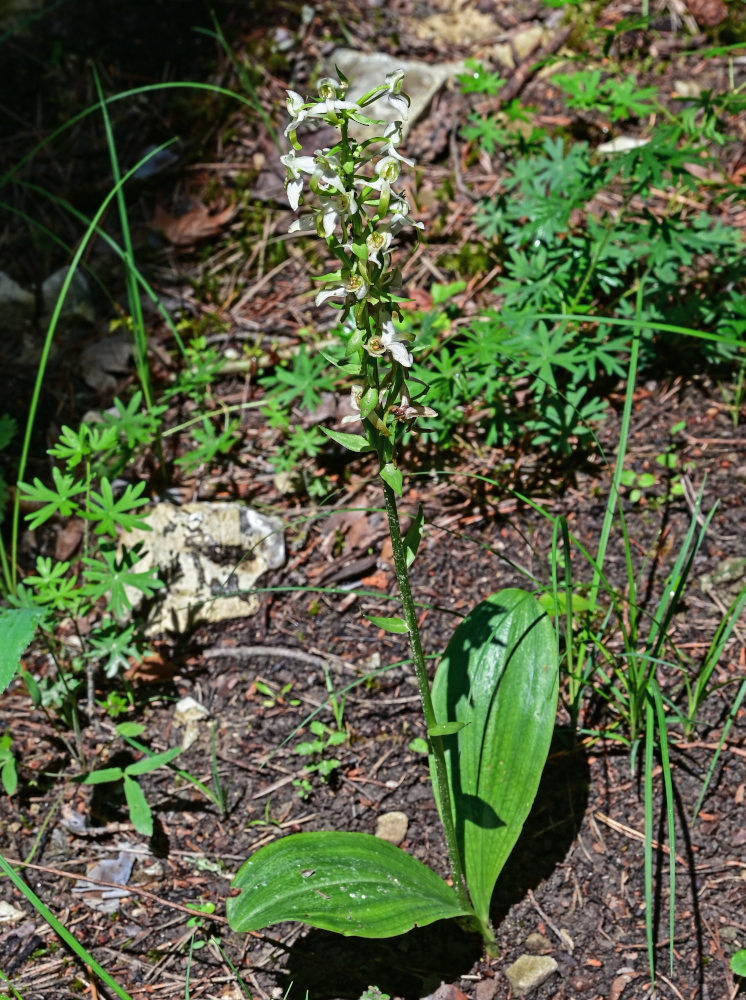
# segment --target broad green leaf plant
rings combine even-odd
[[[427,385],[412,376],[415,333],[399,324],[401,273],[391,262],[401,231],[423,226],[412,220],[406,198],[397,185],[403,167],[413,165],[398,152],[409,107],[400,70],[355,102],[346,99],[347,79],[321,79],[318,100],[307,101],[298,93],[288,91],[290,152],[281,158],[287,172],[286,190],[292,209],[307,209],[291,226],[291,231],[312,232],[325,242],[339,266],[321,277],[316,305],[338,298],[346,335],[347,363],[339,367],[353,378],[351,415],[344,421],[361,424],[362,434],[325,429],[330,439],[355,452],[375,451],[378,461],[403,617],[370,619],[379,627],[408,636],[426,725],[432,781],[447,847],[451,878],[447,881],[401,849],[368,834],[344,832],[294,833],[263,847],[243,863],[232,884],[239,893],[227,900],[227,916],[233,929],[242,933],[290,919],[343,934],[374,938],[394,936],[443,918],[458,917],[481,934],[490,951],[496,946],[489,913],[493,888],[530,810],[547,757],[555,719],[558,689],[558,654],[555,630],[533,594],[514,589],[495,593],[477,606],[455,631],[430,687],[408,572],[418,550],[423,524],[422,510],[403,537],[396,500],[402,495],[402,472],[397,463],[397,444],[418,418],[436,416],[421,400]],[[323,122],[339,131],[337,144],[311,155],[302,155],[296,132],[303,122]],[[383,96],[398,116],[390,125],[367,116],[365,108]],[[368,127],[371,136],[358,141],[349,134],[352,123]]]

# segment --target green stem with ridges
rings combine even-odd
[[[407,567],[406,554],[401,534],[395,491],[383,481],[385,505],[388,521],[396,576],[402,603],[404,620],[406,624],[428,736],[434,762],[443,825],[454,888],[461,904],[471,908],[462,861],[457,840],[442,738],[430,735],[437,723],[431,696],[430,687]],[[489,929],[479,926],[482,933],[488,932],[491,936]]]

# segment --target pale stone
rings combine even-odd
[[[375,834],[378,838],[385,840],[397,846],[403,841],[406,835],[408,827],[408,818],[405,813],[398,811],[393,811],[381,814],[377,818]]]
[[[15,333],[20,328],[33,322],[36,309],[35,296],[25,289],[4,272],[0,271],[0,311],[7,334]]]
[[[558,968],[558,964],[555,959],[550,956],[532,955],[524,954],[517,959],[505,972],[515,996],[524,996],[536,989],[546,981]]]
[[[174,712],[174,724],[184,730],[181,742],[182,749],[187,750],[198,738],[200,725],[208,719],[210,714],[206,708],[190,696],[185,696],[176,704]]]
[[[365,53],[346,48],[339,48],[334,51],[329,60],[329,73],[334,76],[334,67],[338,66],[351,83],[345,99],[354,101],[368,91],[384,83],[386,75],[400,69],[404,70],[403,90],[410,98],[409,116],[404,129],[405,133],[426,111],[435,95],[448,79],[458,74],[466,72],[464,62],[445,62],[432,64],[397,58],[384,53]],[[366,116],[391,122],[402,117],[386,102],[385,95],[363,109]],[[351,124],[350,133],[357,139],[368,137],[372,130],[366,126]]]
[[[25,913],[6,901],[0,899],[0,923],[12,923],[17,921],[24,917]]]
[[[268,569],[278,568],[284,563],[285,551],[282,521],[263,515],[240,502],[196,502],[179,506],[161,502],[139,512],[146,517],[152,531],[133,530],[122,534],[120,543],[129,548],[143,541],[145,554],[135,565],[134,572],[146,572],[156,565],[166,586],[155,594],[156,609],[153,616],[146,624],[147,635],[156,635],[168,631],[185,632],[198,621],[214,622],[252,615],[260,605],[258,596],[249,592]],[[140,591],[128,588],[127,594],[135,609],[143,602]]]
[[[535,932],[528,935],[525,942],[526,950],[533,955],[545,953],[552,949],[551,942],[541,933]]]
[[[79,321],[91,325],[96,318],[87,281],[81,270],[77,269],[71,279],[61,310],[60,319],[69,322]],[[48,277],[41,286],[41,314],[40,321],[43,328],[48,326],[57,303],[60,292],[69,272],[69,267],[63,267]]]

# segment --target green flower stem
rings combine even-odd
[[[402,539],[395,492],[387,483],[382,483],[392,545],[395,570],[417,678],[418,686],[428,733],[435,727],[437,721],[435,715],[427,672],[408,573],[405,548]],[[442,737],[427,735],[434,761],[441,814],[454,888],[462,904],[471,908],[455,828]]]

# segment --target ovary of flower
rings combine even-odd
[[[286,191],[291,208],[296,211],[298,206],[303,187],[302,173],[311,174],[316,168],[316,160],[310,156],[297,156],[292,152],[280,157],[281,162],[285,167],[287,172]]]
[[[356,273],[352,273],[343,277],[341,285],[329,288],[323,289],[318,293],[315,299],[315,305],[318,306],[331,297],[341,296],[345,297],[349,296],[353,296],[358,300],[364,299],[368,291],[368,284],[362,276]]]
[[[405,345],[412,339],[412,335],[396,330],[391,317],[382,322],[382,331],[380,336],[373,335],[365,345],[366,351],[373,356],[382,356],[387,350],[394,360],[405,367],[410,367],[413,363],[413,358]]]
[[[353,192],[343,192],[322,198],[320,211],[322,226],[325,237],[330,237],[338,225],[343,222],[345,217],[357,212],[358,206]]]

